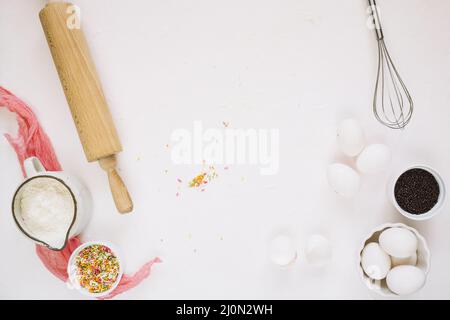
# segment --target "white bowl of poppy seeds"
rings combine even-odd
[[[432,168],[425,165],[414,165],[403,170],[393,178],[389,188],[389,194],[394,207],[404,216],[413,220],[426,220],[431,218],[441,212],[446,199],[446,189],[444,181],[438,172]]]

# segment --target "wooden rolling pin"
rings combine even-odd
[[[132,211],[133,203],[125,185],[116,170],[116,154],[122,151],[122,147],[103,93],[101,85],[82,30],[76,25],[71,24],[74,12],[72,4],[56,1],[49,1],[44,9],[42,9],[39,15],[54,62],[69,106],[88,162],[98,161],[103,169],[107,172],[110,186],[116,207],[120,213],[127,213]]]

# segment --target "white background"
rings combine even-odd
[[[151,276],[138,287],[118,297],[143,299],[198,298],[263,298],[278,299],[333,298],[357,299],[373,297],[359,280],[356,262],[357,252],[362,240],[371,229],[385,222],[405,221],[390,205],[385,192],[388,174],[364,177],[361,192],[353,201],[342,200],[328,188],[325,175],[327,165],[336,160],[352,163],[338,152],[335,139],[336,123],[348,116],[355,116],[363,122],[368,142],[383,142],[392,147],[394,157],[391,170],[420,161],[432,166],[449,182],[450,90],[450,2],[446,0],[380,0],[387,45],[414,98],[416,108],[412,123],[402,132],[390,131],[375,122],[371,109],[377,57],[374,33],[366,27],[366,1],[298,0],[172,0],[160,1],[78,0],[85,32],[124,146],[120,159],[121,172],[134,198],[135,212],[124,217],[115,212],[105,175],[97,164],[86,163],[38,18],[45,1],[0,0],[0,84],[20,96],[32,106],[50,137],[64,169],[84,180],[95,198],[93,217],[83,236],[84,240],[98,239],[111,241],[123,249],[128,273],[133,272],[148,259],[159,256],[165,261],[154,268]],[[180,197],[176,197],[178,177],[185,183],[200,171],[201,165],[174,166],[170,157],[170,135],[177,128],[192,129],[194,120],[201,120],[206,128],[223,128],[222,121],[229,121],[231,128],[278,128],[280,132],[280,170],[276,176],[261,176],[257,167],[247,166],[216,167],[220,176],[203,193],[183,186]],[[11,195],[22,177],[14,152],[2,137],[0,146],[0,298],[61,299],[82,299],[81,294],[71,290],[45,270],[34,252],[34,245],[16,231],[10,212]],[[408,224],[417,228],[428,240],[432,255],[432,267],[425,287],[411,298],[450,298],[450,215],[446,206],[443,213],[430,221]],[[292,267],[282,270],[270,264],[267,257],[267,242],[281,230],[295,237],[300,257]],[[327,235],[333,245],[333,261],[323,269],[311,268],[305,261],[303,250],[307,236],[317,232]],[[15,121],[6,111],[0,111],[0,131],[16,133]]]

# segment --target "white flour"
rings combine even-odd
[[[29,234],[55,248],[59,248],[63,246],[68,228],[69,228],[74,216],[74,204],[73,199],[68,189],[62,184],[56,180],[51,178],[42,177],[32,180],[24,186],[21,195],[20,206],[23,222],[23,226]]]

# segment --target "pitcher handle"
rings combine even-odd
[[[25,172],[27,177],[32,177],[38,175],[38,174],[46,171],[40,160],[36,157],[29,157],[31,158],[27,158],[24,162],[24,166]]]

